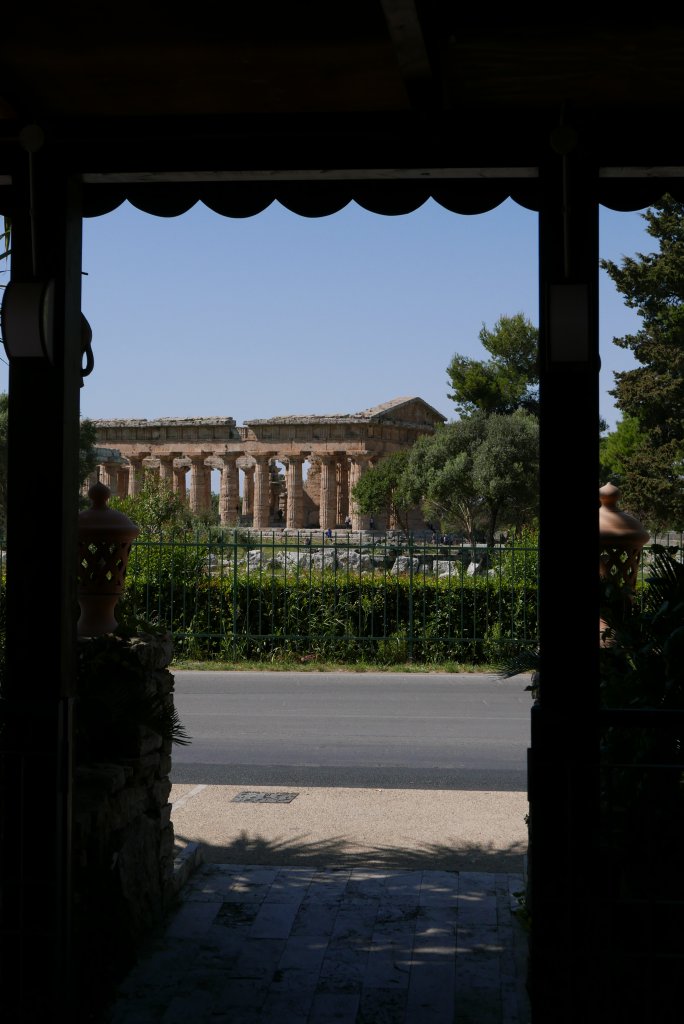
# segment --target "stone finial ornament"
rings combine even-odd
[[[650,536],[638,519],[617,507],[620,491],[613,483],[608,483],[599,489],[600,506],[599,511],[599,532],[600,548],[599,571],[601,579],[612,581],[624,590],[624,595],[627,600],[631,600],[635,590],[641,553]],[[608,626],[604,620],[600,620],[601,643],[605,643],[603,635]]]
[[[601,549],[600,573],[604,577],[614,577],[633,588],[635,584],[640,552],[651,537],[637,518],[617,507],[620,491],[614,484],[608,483],[599,489],[600,506],[599,513],[599,529]]]
[[[114,609],[124,589],[126,571],[132,544],[140,532],[138,526],[122,513],[106,506],[111,494],[109,487],[98,481],[87,491],[92,507],[79,513],[78,532],[78,558],[77,591],[81,614],[78,622],[77,631],[79,636],[95,636],[113,632],[117,627],[118,623],[114,615]]]

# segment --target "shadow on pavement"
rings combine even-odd
[[[231,842],[224,844],[200,843],[204,863],[323,867],[355,867],[419,870],[439,870],[502,873],[523,873],[527,844],[515,843],[504,846],[466,844],[460,847],[431,843],[405,848],[386,845],[356,850],[350,849],[350,841],[344,837],[313,841],[307,841],[305,836],[285,839],[268,839],[258,834],[241,830]],[[178,855],[191,842],[197,841],[176,832],[176,848]]]

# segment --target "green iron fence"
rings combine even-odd
[[[320,658],[388,664],[409,661],[428,664],[432,662],[508,663],[515,656],[537,649],[538,551],[536,538],[475,547],[452,539],[336,531],[330,538],[320,531],[285,532],[214,528],[200,532],[140,537],[133,545],[120,612],[170,630],[178,657],[235,660],[297,655],[303,660]],[[660,544],[682,558],[682,536],[670,534],[653,540],[642,553],[637,593],[647,575],[652,551]],[[568,571],[561,561],[559,571]]]
[[[213,528],[184,534],[141,536],[132,547],[124,593],[115,613],[121,621],[144,620],[171,632],[177,657],[213,660],[273,659],[281,655],[298,655],[302,661],[321,659],[389,664],[411,661],[421,664],[450,662],[509,664],[514,657],[538,649],[538,550],[536,538],[474,548],[447,536],[437,541],[423,537],[337,531],[329,539],[320,531],[287,532]],[[642,553],[637,583],[637,598],[643,590],[654,551],[665,548],[680,562],[684,562],[684,535],[671,533],[653,537]],[[4,598],[5,548],[0,543],[0,598]],[[0,600],[0,645],[4,650],[4,602]],[[559,571],[568,571],[561,561]]]
[[[171,631],[177,656],[208,659],[272,658],[281,655],[379,663],[464,661],[471,662],[503,661],[537,645],[537,544],[502,543],[493,549],[454,542],[451,537],[433,539],[338,531],[330,537],[319,531],[296,532],[216,529],[200,533],[139,538],[133,545],[119,614],[146,620]]]

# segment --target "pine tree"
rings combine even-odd
[[[624,468],[621,504],[640,517],[650,529],[684,529],[684,204],[665,194],[662,200],[644,213],[648,234],[660,243],[657,251],[623,258],[620,265],[604,259],[601,264],[624,297],[627,306],[636,310],[642,322],[641,329],[635,334],[613,339],[615,344],[631,351],[638,365],[635,369],[615,373],[615,388],[610,392],[623,415],[637,421],[643,441]]]
[[[521,312],[512,316],[501,315],[491,331],[483,324],[479,337],[481,344],[492,356],[486,361],[455,354],[446,370],[452,392],[447,396],[453,400],[460,415],[467,416],[479,411],[487,415],[512,413],[517,409],[524,409],[538,416],[538,330]]]

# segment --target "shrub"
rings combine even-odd
[[[178,656],[216,658],[228,651],[241,652],[244,657],[267,657],[275,651],[318,655],[339,660],[364,658],[386,664],[406,660],[429,663],[457,659],[503,661],[516,645],[536,646],[536,589],[512,584],[501,590],[490,577],[437,579],[427,574],[394,577],[382,570],[375,575],[312,569],[296,573],[271,565],[267,570],[188,574],[171,588],[165,580],[155,584],[137,573],[127,583],[124,606],[134,613],[148,615],[151,609],[157,622],[171,631]]]

